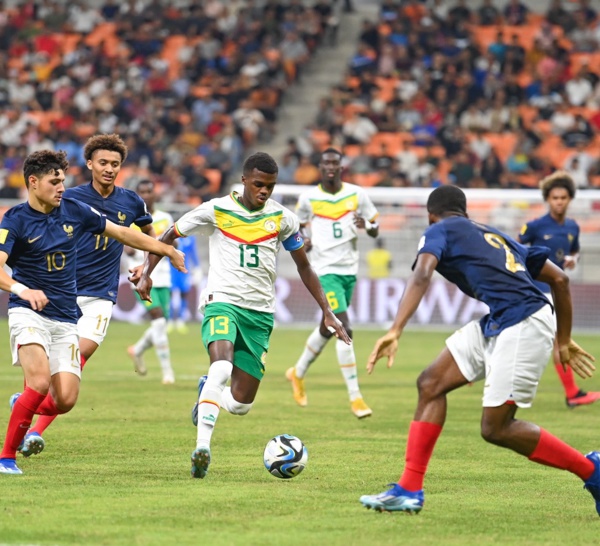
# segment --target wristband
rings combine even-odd
[[[366,220],[365,221],[365,229],[368,231],[373,229],[377,229],[379,226],[377,222],[371,223],[370,221]]]
[[[23,291],[28,290],[29,288],[23,284],[18,282],[10,286],[10,291],[14,294],[18,296],[20,296],[21,295]]]

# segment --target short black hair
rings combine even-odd
[[[242,171],[245,176],[250,175],[254,169],[267,174],[278,174],[278,167],[276,162],[273,157],[266,153],[262,152],[257,152],[246,159],[243,165]]]
[[[561,188],[566,189],[571,200],[575,197],[576,187],[571,175],[565,171],[555,171],[555,172],[541,180],[539,184],[545,202],[547,200],[551,191],[556,188]]]
[[[44,150],[39,150],[28,155],[25,160],[23,166],[23,170],[26,187],[29,187],[29,177],[33,175],[39,178],[51,173],[56,175],[60,169],[66,173],[69,166],[66,152],[62,151]]]
[[[427,211],[431,214],[438,216],[450,214],[454,214],[463,216],[467,216],[466,207],[466,197],[463,191],[458,187],[451,185],[443,185],[432,191],[428,198],[427,205]]]

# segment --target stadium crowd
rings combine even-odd
[[[0,198],[23,197],[22,161],[28,153],[45,148],[67,150],[71,167],[67,183],[73,186],[89,180],[81,149],[86,138],[95,133],[120,133],[129,147],[129,157],[120,179],[130,188],[148,175],[171,189],[163,197],[183,202],[208,199],[225,191],[228,175],[241,164],[245,151],[259,140],[268,141],[276,129],[277,111],[286,88],[301,78],[303,67],[322,40],[334,40],[338,22],[329,0],[316,0],[310,8],[300,0],[256,2],[249,0],[215,0],[180,2],[153,0],[106,1],[99,9],[77,0],[67,3],[55,0],[22,1],[8,7],[0,0]]]
[[[356,52],[349,61],[346,78],[321,100],[317,117],[302,136],[292,140],[282,160],[282,181],[309,184],[318,179],[315,160],[323,146],[335,145],[345,149],[347,178],[361,185],[404,186],[434,186],[449,182],[464,187],[517,188],[532,186],[554,169],[563,168],[571,174],[580,189],[600,185],[600,19],[590,0],[577,0],[567,4],[554,0],[546,14],[531,13],[520,0],[508,0],[503,10],[490,0],[482,0],[478,8],[464,0],[383,0],[377,23],[365,19]]]

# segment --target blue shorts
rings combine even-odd
[[[183,273],[175,270],[174,272],[172,269],[171,276],[171,290],[178,290],[183,293],[189,292],[192,287],[192,276],[188,273]]]

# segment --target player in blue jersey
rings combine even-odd
[[[198,255],[195,236],[189,236],[178,241],[178,249],[184,253],[186,258],[186,269],[188,269],[189,273],[184,274],[171,267],[171,295],[170,316],[167,328],[169,332],[175,330],[184,334],[188,332],[188,328],[186,324],[186,315],[188,314],[190,293],[194,284],[199,291],[202,276],[202,272]]]
[[[104,340],[111,319],[113,306],[116,302],[123,244],[117,240],[97,234],[84,233],[77,242],[77,303],[82,313],[78,321],[79,345],[82,369]],[[128,227],[135,224],[145,233],[153,237],[152,219],[142,199],[134,192],[114,185],[129,150],[117,134],[101,135],[90,136],[84,148],[84,157],[92,178],[90,183],[67,189],[63,197],[75,199],[93,207],[114,224]],[[20,450],[26,456],[30,455],[30,444],[41,436],[58,415],[42,415],[29,431]]]
[[[579,238],[579,227],[575,220],[566,217],[569,204],[575,195],[576,187],[570,175],[563,171],[558,171],[540,181],[540,186],[544,200],[548,205],[548,214],[529,222],[522,227],[519,237],[520,243],[545,246],[551,249],[549,259],[560,268],[570,270],[574,268],[578,262],[580,249]],[[564,388],[567,406],[571,408],[582,405],[591,404],[600,398],[600,392],[586,392],[577,386],[572,368],[562,365],[556,342],[553,353],[555,368]],[[550,288],[546,283],[536,282],[537,286],[549,297],[551,297]]]
[[[9,302],[9,330],[13,364],[22,366],[26,388],[13,404],[6,437],[0,457],[0,474],[22,474],[16,463],[16,451],[24,438],[34,414],[46,415],[69,412],[77,400],[80,378],[80,356],[77,331],[78,318],[76,272],[78,250],[77,243],[85,232],[113,238],[125,244],[168,256],[176,266],[184,270],[184,257],[173,248],[145,235],[115,224],[89,206],[74,199],[64,198],[64,179],[68,164],[65,153],[44,150],[29,154],[24,163],[24,177],[28,192],[28,201],[8,210],[0,225],[0,289],[12,292]],[[31,454],[43,449],[43,439],[31,440]],[[5,264],[12,268],[12,277],[2,269]]]
[[[366,367],[370,374],[379,358],[386,357],[388,367],[392,366],[402,331],[426,292],[435,270],[463,292],[487,304],[490,313],[464,326],[446,340],[446,346],[432,364],[422,372],[417,381],[419,398],[415,414],[409,430],[404,471],[398,483],[382,494],[361,496],[360,501],[364,506],[380,511],[420,512],[424,502],[423,483],[428,464],[446,417],[448,393],[471,382],[485,379],[481,425],[481,434],[487,442],[510,449],[540,464],[570,471],[582,479],[596,502],[596,510],[600,516],[600,452],[592,452],[585,456],[535,424],[514,418],[518,408],[531,407],[538,383],[550,356],[556,333],[561,359],[583,377],[590,377],[594,369],[592,357],[570,339],[572,312],[568,276],[548,259],[549,249],[542,247],[526,247],[491,227],[473,222],[467,216],[465,194],[456,186],[440,186],[429,195],[427,206],[430,226],[420,240],[412,275],[408,281],[393,324],[388,333],[378,340]],[[548,283],[552,289],[556,312],[555,321],[552,306],[533,281],[534,277]]]

